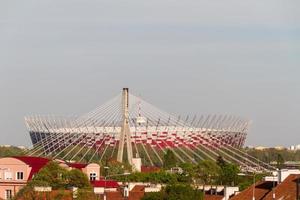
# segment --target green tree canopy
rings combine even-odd
[[[164,153],[163,162],[163,166],[165,169],[169,169],[176,166],[177,165],[177,161],[175,155],[172,151],[168,149],[166,153],[165,155]]]
[[[233,186],[237,184],[238,179],[239,167],[237,165],[229,163],[227,163],[221,167],[219,178],[219,183],[223,185],[228,185]]]
[[[283,157],[282,154],[278,153],[277,156],[277,161],[276,159],[277,164],[277,168],[280,169],[282,169],[284,166],[284,162],[285,162]]]
[[[83,188],[91,188],[91,186],[88,177],[81,171],[77,169],[73,169],[68,172],[68,185],[72,187]]]
[[[215,183],[220,173],[220,167],[214,161],[210,160],[203,160],[198,163],[196,171],[197,173],[198,178],[200,178],[204,184],[211,184]]]
[[[169,185],[160,192],[156,193],[148,193],[141,199],[144,200],[203,200],[203,194],[201,191],[193,189],[189,184],[173,184]]]
[[[64,168],[58,165],[60,164],[56,163],[58,162],[50,161],[47,165],[40,170],[33,178],[33,183],[30,184],[36,183],[36,186],[41,186],[38,184],[42,183],[46,183],[54,189],[57,189],[64,188],[67,186],[68,182],[68,171]],[[43,186],[45,185],[40,185]]]
[[[219,155],[216,162],[218,166],[222,168],[223,167],[226,165],[226,161],[224,160],[222,156]]]
[[[37,199],[37,195],[34,191],[34,186],[50,186],[54,190],[58,190],[63,192],[59,193],[57,197],[59,199],[64,199],[59,196],[64,196],[63,191],[72,187],[78,187],[78,198],[76,199],[96,199],[95,195],[93,194],[91,186],[87,176],[81,171],[77,169],[73,169],[69,171],[66,169],[60,166],[57,162],[51,161],[37,173],[29,183],[23,188],[18,192],[17,197],[22,197],[26,196],[28,200]],[[84,197],[89,196],[89,198]]]

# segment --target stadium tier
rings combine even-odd
[[[167,149],[171,150],[180,162],[191,162],[196,163],[200,160],[205,159],[217,160],[220,155],[227,161],[237,163],[245,169],[260,170],[266,170],[269,166],[244,153],[241,149],[244,145],[250,122],[241,118],[227,115],[196,115],[183,117],[179,116],[175,116],[159,109],[141,98],[129,93],[127,88],[124,88],[122,93],[92,111],[85,114],[79,117],[68,117],[68,118],[49,116],[40,116],[40,115],[25,117],[25,122],[28,128],[33,145],[30,155],[47,156],[55,158],[90,162],[96,159],[102,161],[105,159],[115,159],[121,162],[124,161],[131,163],[132,158],[142,158],[143,165],[161,165],[163,161],[163,156]]]

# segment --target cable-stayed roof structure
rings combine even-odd
[[[32,142],[33,147],[28,154],[33,155],[64,159],[90,162],[96,159],[102,161],[109,158],[116,159],[121,162],[127,162],[132,165],[132,158],[142,158],[143,165],[161,165],[163,161],[163,156],[169,148],[175,155],[179,162],[189,162],[196,163],[200,160],[207,159],[216,160],[221,155],[226,162],[238,163],[244,171],[269,171],[272,167],[247,154],[241,150],[245,142],[246,136],[250,125],[250,121],[238,117],[226,115],[211,115],[189,116],[183,117],[170,114],[160,109],[139,97],[129,93],[128,88],[124,88],[121,94],[116,96],[107,102],[93,110],[79,117],[66,117],[44,116],[38,115],[25,117],[25,122],[28,128]]]

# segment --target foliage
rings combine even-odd
[[[246,176],[238,176],[237,186],[239,187],[240,191],[241,191],[247,188],[251,185],[253,184],[253,174],[250,174]],[[256,182],[262,180],[266,176],[271,174],[266,174],[262,173],[260,174],[255,174],[255,180]]]
[[[96,200],[97,198],[97,197],[92,190],[88,189],[78,189],[77,197],[76,200]]]
[[[164,153],[163,162],[163,166],[165,169],[169,169],[176,166],[177,165],[177,161],[175,155],[172,151],[168,149],[166,153],[165,155]]]
[[[224,160],[222,156],[219,155],[216,162],[218,166],[222,167],[221,168],[226,165],[226,161]]]
[[[51,161],[36,174],[33,179],[34,182],[30,184],[36,183],[45,182],[55,190],[58,189],[65,188],[68,184],[68,171],[64,168],[60,166],[59,165],[57,162]],[[36,186],[40,186],[42,185],[37,184]]]
[[[220,168],[216,163],[216,162],[209,160],[203,160],[199,162],[197,166],[196,171],[198,178],[205,184],[213,184],[217,182],[217,179],[220,173]]]
[[[22,198],[27,200],[31,200],[35,199],[36,194],[35,193],[32,186],[30,185],[28,185],[24,187],[19,190],[19,191],[14,198],[14,199],[18,199]]]
[[[71,194],[70,193],[66,193],[65,190],[58,190],[58,192],[50,197],[53,197],[51,199],[57,200],[61,200],[70,199]]]
[[[192,183],[195,178],[196,178],[196,166],[194,164],[190,163],[182,163],[178,166],[182,168],[183,172],[182,174],[178,175],[178,182],[181,182]]]
[[[277,167],[278,169],[282,169],[284,166],[284,159],[282,155],[280,154],[277,155],[277,160],[276,161]]]
[[[68,172],[68,184],[70,187],[85,188],[91,188],[91,186],[88,177],[81,171],[77,169],[73,169]]]
[[[294,151],[293,151],[286,149],[280,149],[270,148],[262,150],[250,149],[246,148],[245,151],[249,154],[255,157],[264,162],[268,163],[273,162],[277,162],[278,156],[279,153],[285,161],[300,161],[300,150]]]
[[[150,193],[145,195],[142,199],[143,200],[203,200],[203,193],[198,190],[193,189],[190,185],[186,184],[173,184],[169,185],[160,192],[156,193]]]
[[[100,163],[101,168],[102,176],[112,176],[120,174],[124,174],[126,172],[131,172],[132,170],[130,165],[129,164],[121,163],[115,160],[106,160],[105,163]],[[108,169],[104,168],[107,167],[108,167]]]
[[[133,173],[127,176],[120,176],[113,178],[119,181],[125,181],[142,182],[161,183],[169,184],[178,182],[178,175],[169,173],[164,171],[159,171],[161,172],[145,173]]]
[[[84,173],[77,169],[73,169],[69,171],[59,165],[57,162],[51,161],[36,174],[33,178],[27,185],[19,191],[17,195],[17,199],[20,197],[25,197],[29,200],[37,199],[38,193],[33,191],[35,186],[50,186],[54,190],[60,190],[52,199],[65,199],[66,194],[63,192],[71,187],[75,187],[79,188],[78,193],[80,199],[92,199],[93,195],[92,188],[89,181],[87,176]]]
[[[239,171],[240,171],[238,166],[234,164],[228,163],[224,163],[226,164],[222,164],[222,166],[220,168],[219,183],[221,183],[223,185],[235,186],[238,181],[238,175]]]
[[[14,146],[6,147],[2,146],[1,148],[0,146],[0,158],[3,157],[16,156],[20,156],[25,154],[25,151],[22,149]]]
[[[177,184],[175,185],[168,185],[165,190],[166,196],[166,198],[164,199],[171,200],[199,200],[203,199],[203,196],[201,191],[193,189],[190,185]]]

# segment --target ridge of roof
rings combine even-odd
[[[253,187],[255,184],[255,191],[254,189],[255,199],[258,200],[263,200],[266,195],[272,191],[273,182],[267,181],[259,181],[254,184],[253,184],[244,190],[234,196],[229,199],[232,200],[252,200],[253,192]]]
[[[118,188],[119,186],[118,182],[113,180],[94,180],[96,181],[91,181],[91,183],[93,186],[94,187],[98,187],[113,188]]]
[[[293,200],[297,199],[296,198],[297,188],[296,182],[297,184],[297,179],[300,179],[300,175],[298,174],[290,174],[285,180],[274,188],[274,192],[276,196],[276,199]],[[264,200],[272,200],[272,193],[269,193]]]
[[[81,163],[66,163],[68,166],[73,168],[80,169],[84,168],[89,164]]]

